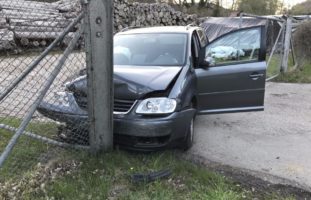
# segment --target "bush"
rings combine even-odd
[[[310,62],[311,60],[311,21],[307,21],[307,22],[302,23],[297,29],[293,36],[294,44],[295,52],[296,50],[297,59],[299,67],[302,67],[306,62]]]

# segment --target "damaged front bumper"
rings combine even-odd
[[[135,113],[136,106],[134,106],[132,110],[126,114],[114,114],[114,143],[122,148],[144,151],[162,150],[167,148],[171,148],[179,146],[185,140],[188,128],[191,120],[195,114],[195,109],[189,109],[162,116],[149,116],[139,115]],[[88,117],[87,112],[79,107],[71,93],[61,93],[65,97],[63,103],[52,103],[42,102],[38,108],[38,111],[43,115],[54,120],[65,123],[70,126],[74,127],[83,124],[80,129],[87,130],[87,123]]]

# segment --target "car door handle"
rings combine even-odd
[[[257,79],[264,76],[264,74],[254,73],[248,76],[253,79]]]

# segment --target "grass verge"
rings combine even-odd
[[[282,74],[275,79],[274,81],[277,82],[297,83],[311,83],[311,62],[307,63],[300,69],[297,69],[294,71],[283,74]]]
[[[103,154],[96,156],[91,156],[87,152],[67,150],[56,148],[22,136],[10,157],[0,171],[0,199],[118,199],[204,199],[221,200],[253,199],[257,194],[244,188],[234,183],[223,176],[210,171],[201,166],[196,165],[181,159],[173,151],[148,154],[141,154],[125,152],[117,150],[111,153]],[[133,183],[130,176],[134,173],[147,173],[163,169],[169,169],[173,172],[169,178],[149,183]],[[57,131],[56,124],[46,123],[32,123],[29,128],[33,131],[41,131],[47,129]],[[0,130],[0,151],[2,151],[12,134],[6,131]],[[285,199],[273,194],[265,195],[265,199]],[[16,126],[20,121],[11,119],[6,123],[12,126]]]
[[[309,62],[305,62],[303,66],[293,71],[292,71],[291,67],[289,68],[289,72],[285,73],[281,73],[279,76],[272,80],[275,82],[296,83],[311,83],[311,61],[307,61]],[[267,71],[267,76],[270,77],[279,73],[280,68],[279,70],[280,62],[281,58],[280,55],[274,55],[271,59],[270,64]],[[293,61],[291,57],[289,59],[289,66],[293,66]]]

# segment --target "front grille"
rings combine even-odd
[[[124,100],[114,99],[114,112],[118,112],[125,113],[129,111],[130,111],[130,110],[134,104],[135,102],[135,100]]]
[[[114,99],[114,112],[121,113],[125,113],[129,111],[130,111],[135,102],[135,100],[126,100]],[[76,101],[80,108],[86,109],[87,107],[87,97],[80,95],[75,93],[74,96]]]

